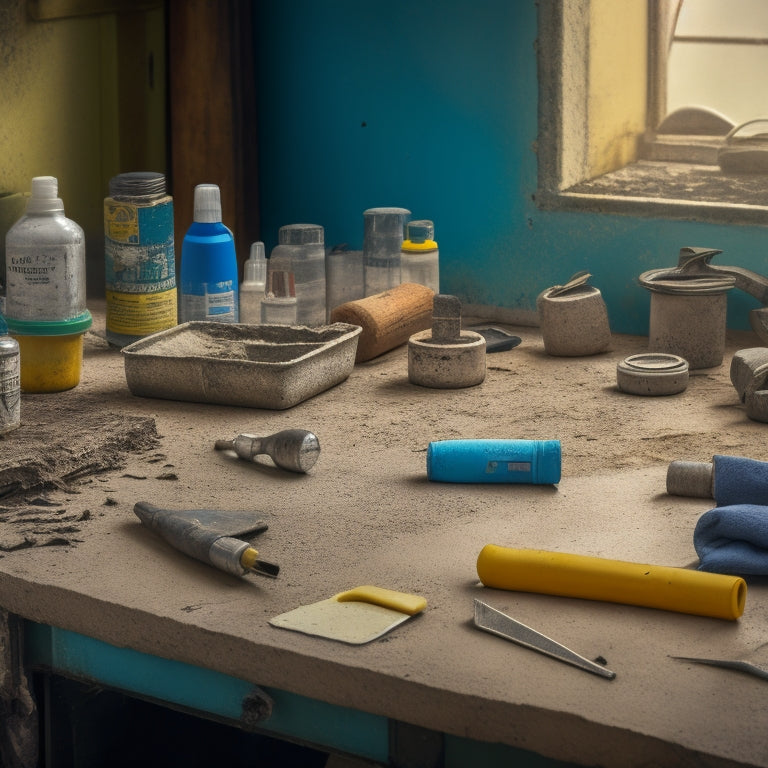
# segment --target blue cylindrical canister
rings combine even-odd
[[[239,322],[239,295],[238,268],[233,234],[222,222],[222,212],[219,186],[212,184],[197,184],[194,193],[194,211],[193,220],[182,242],[180,315],[182,322],[195,321],[209,321],[235,323]]]
[[[487,439],[466,439],[429,442],[427,453],[427,474],[430,481],[462,483],[502,483],[557,484],[561,476],[561,449],[559,440]]]

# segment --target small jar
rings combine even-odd
[[[363,244],[364,290],[366,297],[378,294],[395,287],[401,283],[400,264],[400,255],[405,225],[411,213],[408,209],[393,207],[381,207],[364,210],[364,240]]]
[[[311,224],[293,224],[281,227],[278,234],[279,245],[272,250],[269,261],[269,272],[289,272],[293,274],[295,289],[297,324],[307,326],[319,326],[325,324],[327,319],[326,296],[326,277],[324,231],[322,226]]]

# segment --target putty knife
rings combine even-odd
[[[420,596],[367,585],[343,592],[323,601],[300,607],[272,618],[268,622],[273,626],[353,644],[363,644],[380,637],[412,616],[421,612],[426,606],[426,600]]]

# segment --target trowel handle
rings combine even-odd
[[[271,435],[262,437],[245,433],[239,435],[231,441],[217,441],[215,447],[220,450],[231,449],[242,459],[252,462],[257,455],[268,455],[278,467],[294,472],[305,473],[315,464],[319,456],[320,446],[318,438],[311,432],[301,429],[287,429]]]

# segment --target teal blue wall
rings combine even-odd
[[[464,303],[534,310],[536,294],[548,286],[564,282],[573,272],[588,268],[605,298],[614,332],[647,333],[649,297],[635,279],[644,270],[675,265],[680,246],[706,246],[724,250],[715,263],[737,265],[766,273],[763,243],[768,234],[762,227],[743,227],[612,215],[539,211],[536,206],[537,72],[536,55],[537,13],[535,0],[269,0],[255,3],[262,233],[269,252],[275,244],[280,225],[310,221],[325,226],[327,246],[342,243],[362,248],[362,210],[377,206],[403,206],[416,218],[434,219],[440,251],[442,292],[458,295]],[[748,328],[747,310],[758,303],[740,292],[729,297],[729,325]]]

